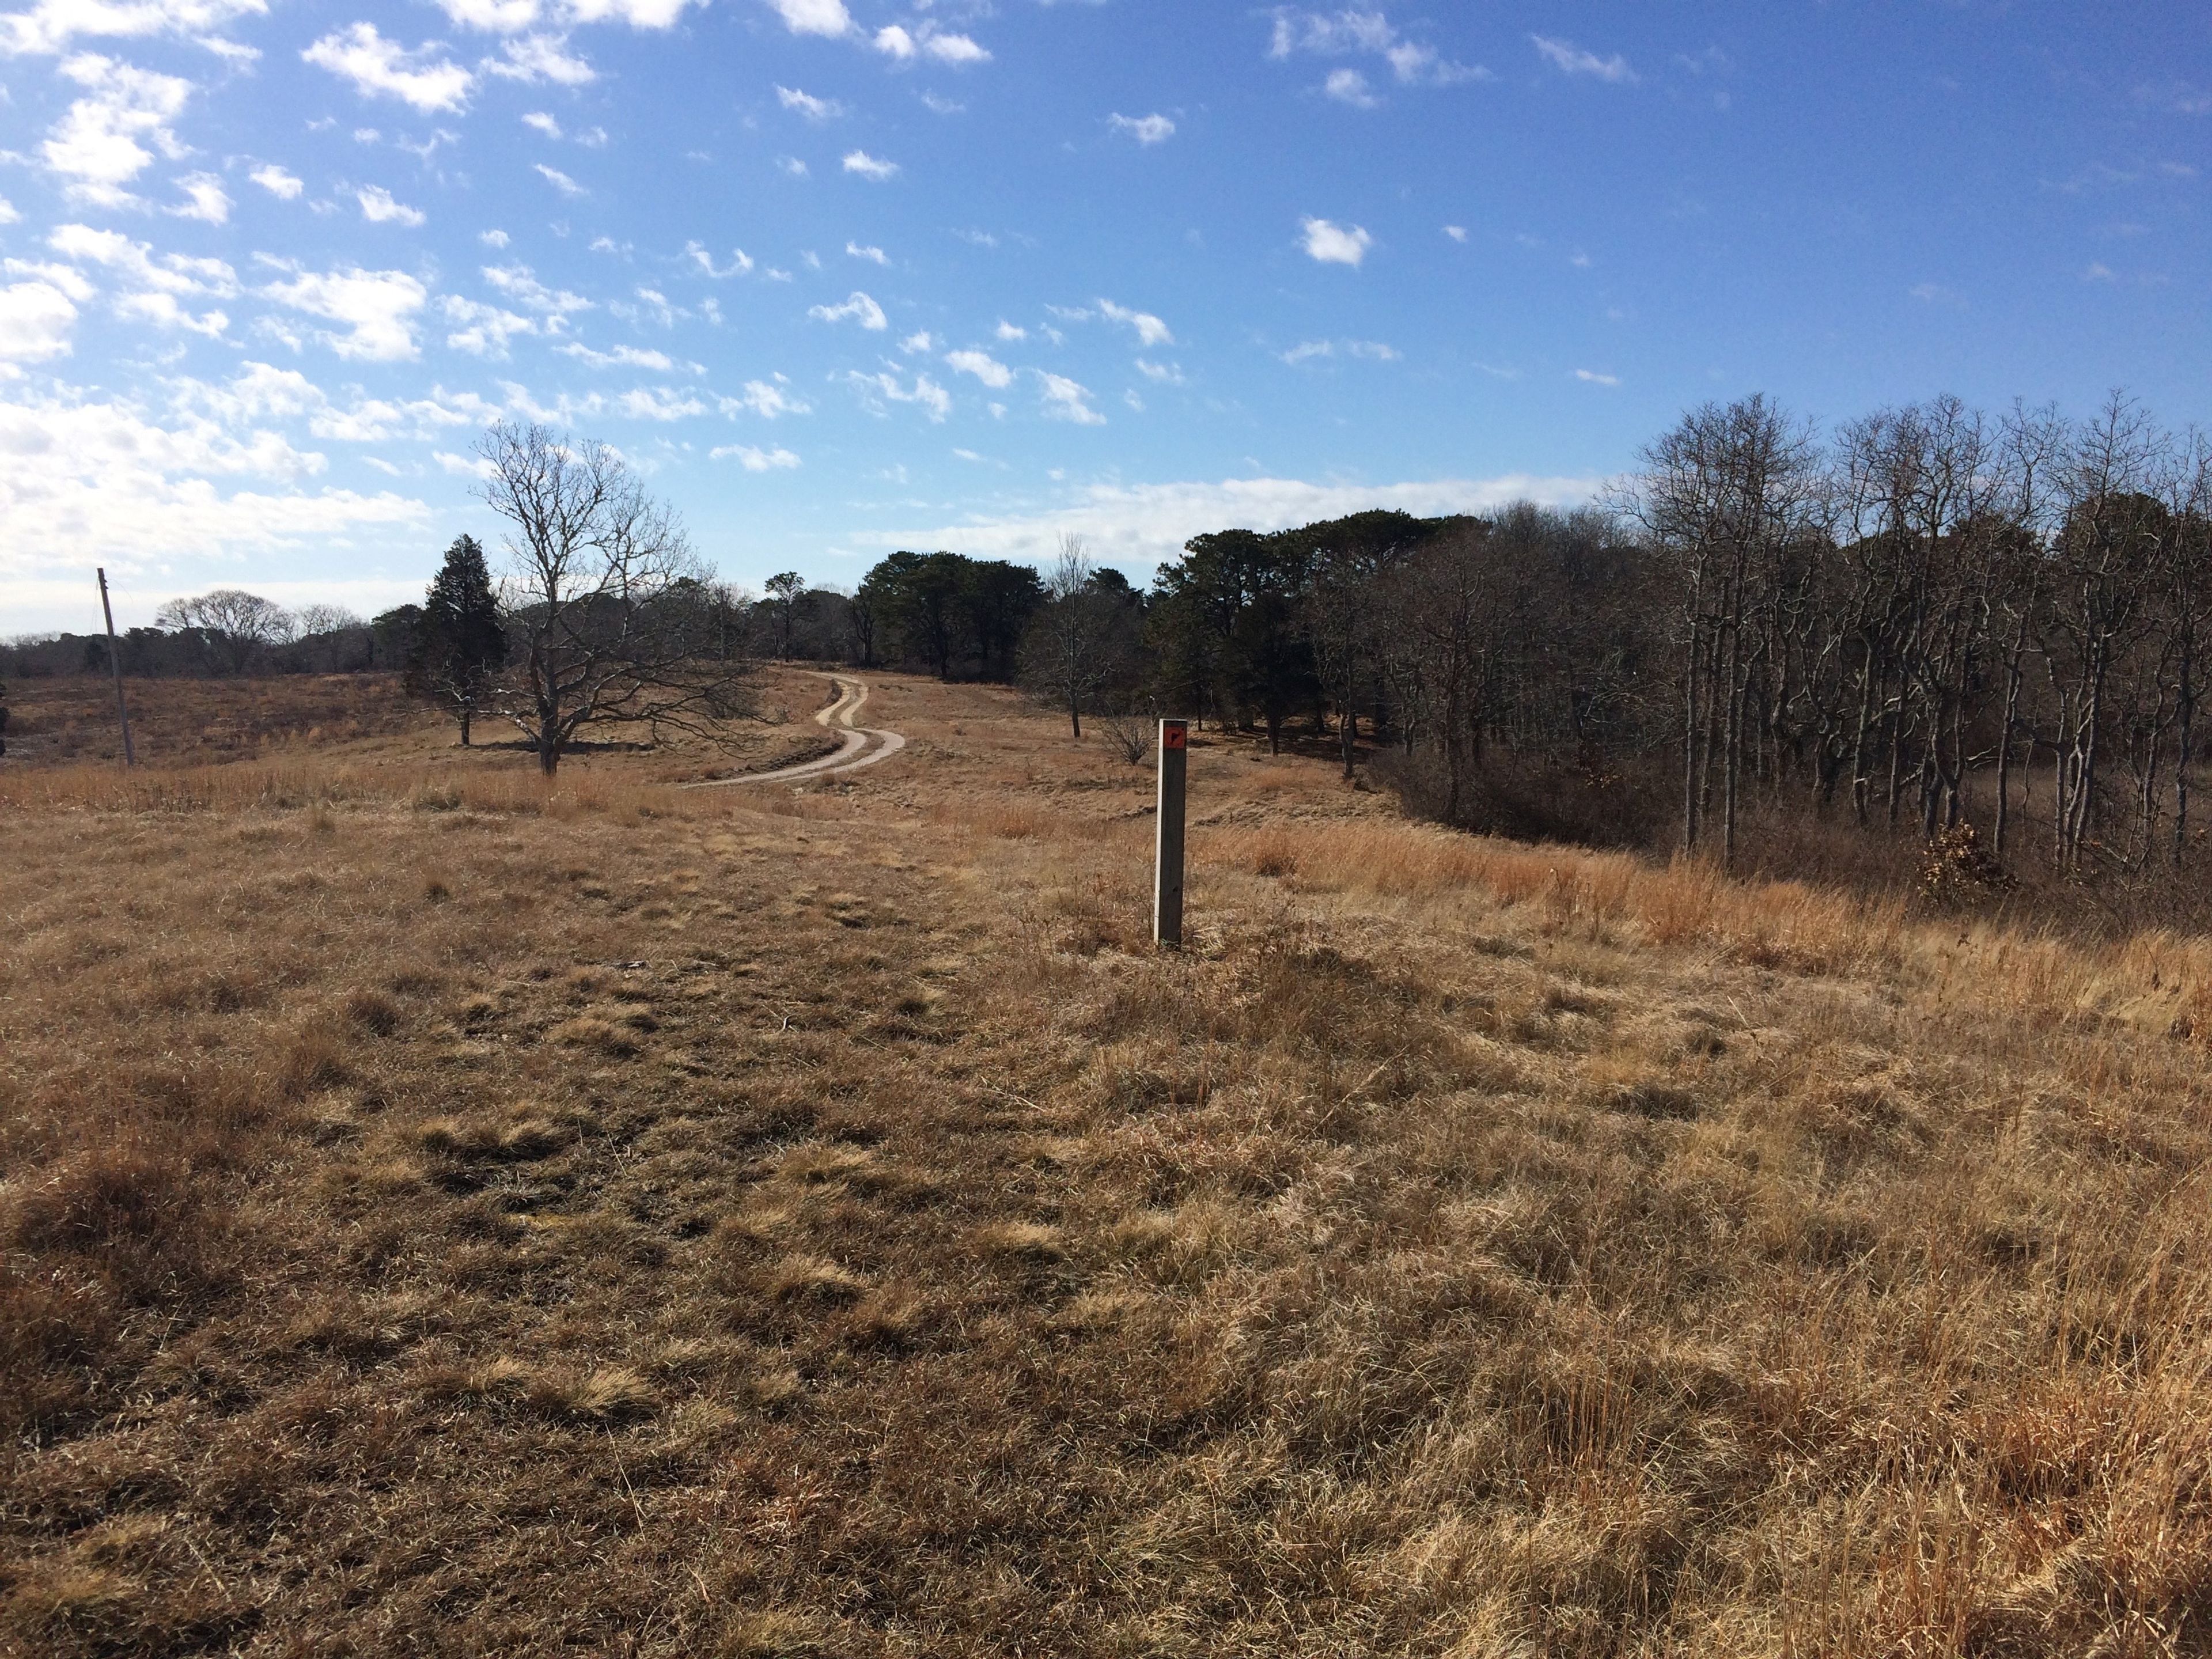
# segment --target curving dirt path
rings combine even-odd
[[[854,770],[876,763],[905,747],[905,736],[889,730],[858,727],[855,718],[870,695],[866,682],[843,675],[826,674],[840,691],[837,699],[814,715],[815,722],[835,731],[840,746],[830,755],[769,771],[691,783],[682,787],[696,788],[818,778]]]

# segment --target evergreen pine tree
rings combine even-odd
[[[447,549],[442,567],[428,589],[409,658],[405,678],[410,690],[452,709],[459,718],[462,746],[470,744],[471,718],[489,691],[493,674],[506,663],[507,633],[494,596],[483,550],[474,538],[464,533]]]

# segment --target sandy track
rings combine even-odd
[[[840,693],[836,700],[814,715],[815,722],[835,731],[840,746],[830,755],[774,770],[687,784],[684,788],[711,787],[823,777],[875,764],[906,746],[905,736],[889,730],[858,727],[855,718],[870,695],[866,682],[844,675],[828,674]]]

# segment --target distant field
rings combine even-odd
[[[874,674],[867,718],[911,739],[886,763],[825,783],[685,792],[670,781],[811,753],[825,682],[779,669],[728,750],[618,749],[566,762],[551,793],[514,751],[461,752],[386,682],[131,683],[152,767],[104,763],[106,682],[10,682],[10,756],[0,767],[0,1652],[30,1654],[2160,1655],[2212,1644],[2211,945],[2154,933],[2092,947],[1816,890],[1421,828],[1315,761],[1202,732],[1192,754],[1191,950],[1149,950],[1150,775],[1002,691]]]

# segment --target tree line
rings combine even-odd
[[[1294,721],[1309,740],[1333,738],[1349,774],[1362,726],[1386,744],[1379,769],[1425,811],[1469,826],[1681,848],[1735,863],[1748,824],[1802,821],[1950,848],[1977,861],[2035,860],[2062,873],[2177,865],[2192,857],[2207,834],[2197,801],[2212,618],[2212,449],[2117,394],[2088,418],[2019,406],[1992,417],[1949,397],[1875,411],[1823,434],[1762,396],[1698,408],[1640,453],[1640,466],[1593,507],[1565,514],[1522,505],[1482,518],[1419,520],[1379,512],[1267,535],[1237,530],[1196,538],[1156,581],[1147,605],[1146,685],[1159,706],[1263,732],[1278,746]]]
[[[1140,592],[1068,537],[1047,569],[940,551],[891,553],[848,593],[779,574],[756,596],[720,583],[613,453],[530,427],[492,429],[483,499],[508,527],[502,576],[469,537],[457,541],[425,600],[372,620],[283,611],[231,591],[179,603],[122,642],[125,672],[240,672],[303,662],[396,668],[468,723],[489,714],[519,729],[548,769],[591,720],[714,720],[741,707],[746,665],[768,656],[1021,684],[1069,720],[1173,714],[1333,753],[1348,776],[1364,764],[1418,809],[1453,823],[1516,834],[1683,848],[1729,863],[1792,823],[2070,872],[2185,863],[2202,844],[2200,717],[2212,645],[2212,450],[2118,393],[2086,419],[2019,405],[1993,416],[1948,397],[1875,411],[1822,432],[1762,396],[1693,409],[1640,453],[1638,467],[1591,507],[1427,519],[1382,510],[1269,533],[1233,528],[1198,536]],[[18,642],[4,670],[105,668],[105,640]]]

